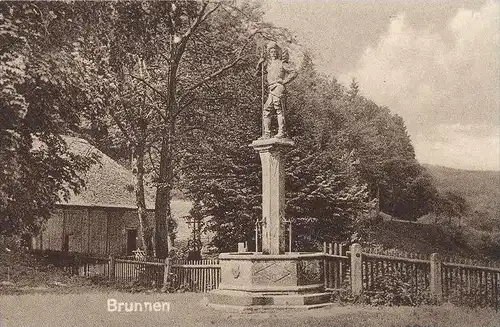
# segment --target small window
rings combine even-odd
[[[138,249],[137,248],[137,229],[127,229],[127,253],[128,255],[132,255],[134,250]]]

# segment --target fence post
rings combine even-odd
[[[171,265],[171,258],[166,257],[168,258],[165,259],[164,272],[164,276],[163,283],[162,292],[166,292],[170,287],[170,281]]]
[[[443,295],[442,288],[442,261],[440,255],[437,253],[432,253],[430,257],[430,289],[431,295],[438,303],[442,302]]]
[[[243,252],[247,252],[246,242],[239,242],[238,245],[238,251],[239,253]]]
[[[115,257],[112,255],[110,255],[109,258],[109,278],[110,280],[114,280],[115,278]]]
[[[362,249],[360,243],[355,243],[351,245],[351,287],[353,295],[361,295],[363,286],[362,283]]]
[[[329,287],[329,278],[330,278],[327,272],[328,270],[328,261],[326,256],[324,256],[323,259],[323,272],[324,278],[323,276],[324,282],[324,287],[327,288]],[[323,242],[323,253],[326,254],[327,254],[327,243],[325,242]]]

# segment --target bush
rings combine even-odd
[[[405,276],[398,272],[394,273],[388,273],[375,278],[373,286],[373,294],[368,297],[371,305],[400,306],[398,305],[413,306],[424,304],[431,304],[432,300],[428,289],[420,289],[416,287],[408,276]]]
[[[113,282],[109,280],[108,276],[100,275],[93,275],[89,277],[88,276],[88,280],[94,285],[107,286],[109,286],[113,284]]]
[[[112,284],[114,288],[124,292],[133,293],[142,293],[154,290],[150,287],[148,287],[144,285],[139,281],[130,281],[126,282],[120,281],[116,281]]]
[[[431,297],[428,288],[424,289],[416,288],[409,277],[405,276],[397,272],[395,273],[387,273],[381,276],[376,277],[370,290],[365,290],[359,295],[353,295],[347,284],[343,290],[333,293],[331,298],[332,302],[338,302],[342,304],[366,304],[374,306],[415,306],[425,304],[435,304]]]
[[[491,305],[491,303],[488,299],[485,289],[469,289],[465,287],[461,286],[457,286],[448,297],[448,301],[453,304],[459,306],[464,306],[472,308],[485,308]]]
[[[355,304],[362,304],[366,303],[365,299],[364,298],[364,293],[360,294],[362,295],[357,296],[353,294],[350,288],[350,284],[346,284],[341,290],[336,291],[331,294],[330,302],[334,302],[338,303],[342,305]]]

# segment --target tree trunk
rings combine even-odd
[[[171,65],[168,69],[167,92],[167,101],[165,107],[165,117],[163,134],[160,152],[160,163],[158,181],[155,204],[155,251],[157,257],[164,258],[168,256],[170,250],[173,248],[171,230],[170,231],[172,217],[171,212],[171,192],[173,188],[174,169],[173,168],[174,163],[173,140],[175,133],[175,119],[174,115],[176,108],[176,100],[177,80],[176,76],[179,63],[182,55],[182,51],[176,51],[171,52],[174,53]]]
[[[132,168],[135,178],[135,185],[136,201],[139,224],[139,233],[141,240],[142,246],[148,256],[152,255],[151,234],[147,218],[147,210],[145,202],[144,185],[144,144],[138,144],[132,148]]]
[[[172,242],[170,227],[169,229],[171,218],[171,208],[170,204],[171,198],[171,193],[173,186],[173,163],[171,137],[169,131],[163,136],[160,157],[160,166],[158,183],[155,206],[155,248],[157,257],[164,258],[168,256],[168,252],[172,249]]]

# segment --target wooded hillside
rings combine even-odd
[[[431,165],[424,165],[435,181],[436,188],[441,192],[453,192],[465,198],[469,207],[469,213],[466,218],[466,223],[470,226],[487,231],[500,231],[500,172],[496,171],[475,171],[455,169],[446,167]]]
[[[474,171],[455,169],[441,166],[425,165],[428,172],[433,177],[435,186],[440,193],[451,195],[450,199],[454,199],[456,203],[462,203],[463,210],[456,215],[429,215],[422,217],[419,221],[430,223],[438,223],[443,228],[454,233],[456,237],[462,239],[471,247],[492,258],[500,258],[500,172],[492,171]]]

